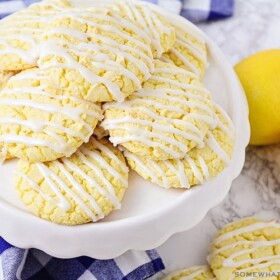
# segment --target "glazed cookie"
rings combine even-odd
[[[36,68],[32,69],[26,70],[10,78],[6,86],[0,93],[0,145],[2,152],[5,151],[13,156],[35,162],[41,162],[53,160],[63,156],[69,156],[74,153],[81,144],[88,141],[94,130],[97,123],[102,117],[102,113],[100,104],[96,104],[76,98],[64,96],[62,91],[56,88],[50,88],[45,83],[46,81],[48,85],[48,78],[45,73]]]
[[[126,101],[121,104],[115,102],[104,104],[105,116],[104,120],[101,124],[103,128],[108,130],[110,134],[110,141],[115,145],[120,144],[132,153],[136,154],[142,157],[159,160],[178,158],[183,158],[189,150],[196,146],[203,146],[203,139],[209,128],[215,121],[213,108],[209,93],[193,74],[172,64],[168,64],[160,61],[155,61],[155,71],[151,78],[143,84],[143,89],[128,97]]]
[[[52,81],[55,85],[65,89],[65,94],[72,95],[94,102],[98,101],[103,102],[115,100],[121,102],[129,95],[141,88],[141,83],[150,77],[150,73],[153,69],[153,57],[151,49],[151,40],[147,34],[136,24],[128,20],[112,9],[104,7],[94,7],[92,8],[78,8],[68,9],[58,15],[49,23],[47,32],[42,37],[41,54],[38,62],[40,69],[46,69]]]
[[[269,222],[253,218],[247,218],[228,225],[221,231],[213,241],[209,258],[211,265],[211,267],[218,280],[231,280],[252,279],[254,278],[261,279],[261,275],[265,275],[270,272],[270,277],[266,279],[279,279],[279,274],[275,274],[280,272],[280,225],[273,221]]]
[[[45,30],[48,20],[58,12],[69,5],[66,1],[57,0],[50,0],[37,4],[35,4],[29,7],[11,15],[0,21],[0,64],[2,70],[21,70],[30,68],[36,66],[40,48],[38,46],[42,32]]]
[[[206,145],[202,148],[195,148],[188,152],[188,153],[183,159],[163,160],[156,161],[135,155],[126,151],[124,154],[130,167],[138,173],[142,177],[164,188],[188,188],[194,185],[201,184],[213,177],[217,176],[230,162],[232,156],[234,144],[234,129],[231,121],[225,112],[215,104],[217,124],[216,128],[209,130],[204,141]]]
[[[123,17],[128,18],[132,21],[136,23],[151,37],[152,43],[152,50],[155,58],[160,58],[162,54],[170,49],[173,45],[175,41],[175,33],[174,29],[165,18],[155,11],[151,10],[149,6],[144,4],[146,2],[135,2],[128,0],[118,0],[110,6],[121,13]]]
[[[97,141],[92,137],[88,143],[79,148],[79,150],[69,158],[63,158],[55,161],[44,163],[32,163],[22,160],[18,162],[15,178],[16,187],[20,198],[27,207],[36,215],[42,218],[58,224],[73,225],[81,224],[99,220],[105,217],[112,211],[121,207],[120,203],[122,199],[128,183],[128,170],[123,157],[120,151],[105,140]]]
[[[208,266],[196,266],[198,267],[193,267],[176,271],[168,275],[161,280],[212,280],[216,279],[211,270]]]
[[[202,35],[191,26],[186,27],[186,21],[181,19],[176,20],[172,21],[172,25],[174,26],[176,34],[176,39],[175,43],[170,50],[163,54],[161,59],[166,62],[173,63],[178,66],[192,72],[200,78],[202,78],[207,64],[207,51],[205,41]]]

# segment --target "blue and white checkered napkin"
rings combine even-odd
[[[146,251],[129,251],[121,256],[111,260],[97,260],[87,257],[80,257],[72,259],[60,259],[52,257],[39,250],[35,249],[24,250],[12,246],[0,237],[0,279],[3,280],[86,280],[139,280],[146,279],[154,275],[165,268],[162,261],[155,250]]]
[[[185,17],[194,22],[204,21],[211,20],[220,19],[231,16],[233,14],[234,6],[234,0],[143,0],[145,1],[157,4],[162,7],[173,13],[180,14]],[[0,18],[6,16],[10,13],[14,12],[33,3],[40,1],[38,0],[0,0]]]

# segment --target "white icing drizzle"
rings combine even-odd
[[[189,90],[195,90],[199,93],[197,94],[195,94],[190,92],[185,89],[187,91],[184,91],[176,89],[168,89],[168,94],[181,96],[185,96],[192,99],[196,99],[204,102],[208,102],[209,100],[209,98],[200,94],[199,89],[200,91],[200,88],[195,86],[189,85]],[[156,97],[162,97],[165,93],[166,95],[166,89],[158,89],[152,90],[146,89],[142,89],[132,95],[136,96],[140,96],[138,97],[145,96],[150,96],[152,95]],[[109,108],[110,104],[109,106],[106,104]]]
[[[77,69],[83,77],[86,80],[92,85],[100,83],[101,84],[105,84],[109,91],[114,95],[118,102],[123,102],[125,95],[120,90],[117,84],[114,83],[105,78],[103,78],[95,74],[86,67],[79,63],[75,61],[73,57],[69,54],[64,47],[60,47],[55,43],[47,42],[41,45],[41,49],[40,58],[38,62],[41,69],[46,69],[50,67],[49,63],[45,66],[42,60],[45,56],[56,55],[64,58],[66,63],[55,63],[51,65],[54,67],[59,67],[67,69]],[[75,50],[70,50],[73,51]]]
[[[109,138],[112,143],[116,146],[119,144],[126,142],[133,141],[137,142],[135,141],[141,142],[150,147],[158,147],[168,154],[169,154],[174,158],[179,158],[181,155],[182,154],[175,151],[175,150],[168,147],[163,144],[149,140],[147,138],[137,134],[135,135],[130,135],[119,137],[112,137],[112,136]]]
[[[180,45],[184,46],[185,47],[194,53],[195,56],[204,63],[207,63],[207,57],[206,52],[204,48],[205,46],[205,42],[201,42],[200,41],[199,46],[191,41],[191,40],[183,36],[182,32],[176,32],[176,42]]]
[[[9,89],[5,88],[1,93],[2,96],[7,94],[8,95],[17,95],[15,96],[22,95],[37,95],[50,97],[51,99],[62,100],[71,100],[71,101],[84,104],[89,105],[95,109],[95,110],[100,111],[100,106],[94,103],[78,98],[70,96],[53,94],[49,92],[47,92],[47,87],[43,86],[39,86],[35,87],[14,87],[13,89]],[[18,76],[15,76],[11,78],[11,81],[16,79],[13,79]],[[17,78],[18,81],[21,78]],[[39,78],[42,79],[44,78]]]
[[[238,246],[246,245],[251,247],[251,249],[257,249],[261,247],[270,246],[274,246],[280,244],[280,239],[275,239],[277,240],[262,240],[250,241],[246,240],[242,241],[238,241],[222,247],[218,249],[215,249],[211,255],[211,257],[216,255],[220,253],[229,249],[232,249]]]
[[[92,169],[97,175],[102,174],[104,174],[99,178],[101,178],[107,189],[108,196],[109,198],[113,203],[115,207],[116,208],[120,208],[120,204],[118,199],[115,193],[113,185],[106,179],[105,175],[102,171],[98,166],[94,164],[90,161],[79,151],[77,151],[77,155],[81,158],[83,163]],[[99,160],[101,159],[95,156],[92,156],[92,154],[90,154],[90,158],[94,160],[96,160],[100,163],[102,163],[103,162]],[[115,173],[117,173],[116,170]]]
[[[22,144],[27,146],[30,147],[38,146],[39,147],[48,147],[58,153],[62,153],[68,156],[72,155],[75,151],[76,149],[72,147],[68,144],[64,142],[62,146],[61,143],[57,143],[52,140],[45,140],[22,135],[10,134],[6,134],[1,136],[0,137],[0,142],[4,142],[8,144],[11,143],[11,144],[16,143]]]
[[[65,211],[67,211],[71,208],[70,204],[58,189],[54,182],[51,182],[51,184],[49,184],[51,188],[58,198],[58,200],[57,200],[50,196],[44,193],[38,184],[37,184],[26,175],[23,173],[19,171],[14,172],[24,180],[46,200],[47,200],[56,205]],[[47,180],[51,181],[50,179]]]
[[[85,43],[73,44],[64,40],[60,38],[54,41],[53,40],[54,44],[67,44],[71,50],[75,49],[75,53],[82,55],[86,52],[88,53],[89,57],[93,57],[96,62],[98,55],[99,57],[98,62],[106,61],[106,63],[116,63],[106,54],[102,52],[107,51],[110,53],[117,53],[133,63],[143,75],[147,79],[151,76],[150,71],[153,72],[153,64],[151,58],[143,52],[136,52],[132,46],[126,45],[120,45],[114,40],[99,34],[94,34],[94,39],[97,40],[102,41],[107,44],[101,46],[97,44],[91,44]],[[53,64],[51,63],[46,63],[50,68]],[[74,32],[81,33],[82,35],[85,33],[78,31]],[[45,64],[45,62],[43,67],[47,67]],[[50,39],[49,42],[53,42]],[[94,55],[91,53],[97,53]],[[52,32],[55,30],[53,28]]]
[[[203,176],[201,172],[192,158],[188,155],[186,155],[184,159],[188,162],[194,175],[198,180],[201,184],[202,182],[203,184],[204,180]]]
[[[227,165],[229,165],[230,161],[231,160],[229,156],[216,139],[211,132],[208,132],[205,141],[206,145],[210,147],[215,153],[215,154],[219,156],[220,159]]]
[[[159,172],[160,177],[162,180],[163,186],[166,188],[170,188],[169,180],[168,179],[165,173],[162,168],[160,168],[158,164],[152,160],[148,160],[149,162],[155,170],[157,172],[153,174],[158,174]]]
[[[165,134],[154,132],[143,130],[136,127],[120,126],[118,126],[118,129],[121,129],[133,134],[133,136],[139,137],[139,140],[147,145],[152,147],[153,146],[150,141],[146,141],[145,139],[152,138],[152,139],[156,138],[163,141],[167,142],[176,147],[184,153],[188,152],[187,146],[177,141],[177,140],[165,135]],[[112,143],[119,144],[127,141],[125,139],[126,137],[125,135],[123,141],[116,143],[118,142],[114,142]],[[190,135],[188,139],[194,140],[198,139],[197,138]],[[116,137],[111,136],[110,138],[113,142],[115,138]],[[130,138],[129,134],[127,137]],[[164,147],[164,145],[161,146]]]
[[[227,241],[226,240],[238,235],[250,232],[257,230],[261,230],[269,227],[278,228],[280,229],[280,225],[273,221],[269,222],[258,222],[241,228],[225,233],[220,236],[214,240],[213,245],[216,245],[225,241]]]
[[[180,183],[183,188],[190,188],[190,186],[189,181],[185,172],[185,170],[184,165],[182,161],[177,159],[176,162],[177,166],[179,167],[178,170],[178,176]],[[175,175],[176,173],[176,169],[172,164],[172,163],[168,161],[166,164],[168,167],[172,169],[171,166],[173,166],[173,171]]]
[[[81,200],[80,199],[76,199],[76,201],[79,205],[81,207],[85,210],[87,214],[91,217],[92,221],[96,221],[97,219],[95,215],[96,212],[97,214],[98,219],[104,218],[104,215],[102,211],[97,203],[94,198],[85,191],[83,187],[79,184],[71,173],[65,168],[63,164],[62,164],[58,161],[55,163],[59,166],[60,170],[66,177],[72,185],[73,188],[78,191],[80,195],[86,198],[90,203],[95,212],[92,212],[89,207],[85,207],[85,203]],[[67,187],[66,184],[65,187]]]
[[[169,50],[169,52],[170,52],[176,56],[184,63],[186,67],[192,71],[192,72],[198,76],[199,76],[200,72],[200,69],[195,65],[191,62],[190,62],[188,58],[182,54],[176,49],[174,47]]]
[[[235,259],[243,255],[250,255],[260,248],[263,247],[276,246],[280,245],[280,239],[276,239],[272,240],[259,240],[251,241],[245,240],[237,241],[227,245],[215,250],[211,256],[212,257],[224,251],[236,248],[239,246],[245,246],[245,248],[238,251],[225,258],[223,262],[223,267],[232,267],[237,268],[241,266],[246,264],[250,264],[251,266],[247,268],[243,269],[238,269],[238,272],[252,271],[258,268],[264,268],[276,263],[280,263],[280,254],[262,257],[250,259],[245,259],[243,258],[239,261],[235,261]],[[256,222],[247,226],[244,226],[240,228],[223,234],[214,240],[213,245],[217,245],[231,238],[237,237],[237,236],[251,232],[268,228],[280,229],[280,225],[273,221],[271,222]]]
[[[107,154],[105,155],[115,161],[122,170],[124,173],[128,173],[128,168],[126,164],[122,161],[107,147],[100,142],[99,142],[92,137],[90,140],[90,142],[94,144],[101,152]]]
[[[86,147],[81,147],[80,149],[83,154],[90,157],[91,158],[98,161],[102,166],[106,167],[106,168],[114,177],[119,179],[126,188],[128,184],[128,183],[126,179],[117,171],[101,156],[97,153],[93,151],[91,151],[85,148]],[[106,155],[108,156],[107,152]],[[119,163],[119,160],[118,161]]]
[[[135,24],[121,17],[116,13],[110,11],[110,14],[106,14],[106,9],[102,8],[100,13],[96,13],[96,9],[83,9],[83,17],[80,16],[79,9],[73,9],[69,12],[61,13],[58,17],[71,19],[87,25],[89,31],[86,33],[71,29],[63,28],[55,28],[44,34],[48,37],[53,34],[61,35],[65,35],[76,38],[82,41],[75,45],[68,42],[70,40],[59,38],[58,43],[51,38],[40,45],[40,58],[38,62],[41,69],[53,67],[59,67],[67,69],[73,69],[78,70],[82,77],[92,85],[99,84],[103,84],[114,98],[119,102],[123,102],[125,95],[117,84],[111,81],[111,74],[104,77],[97,75],[92,71],[75,60],[73,56],[69,53],[69,48],[74,55],[79,55],[88,53],[93,67],[107,71],[114,71],[121,74],[134,83],[137,89],[141,88],[142,79],[138,77],[132,71],[127,69],[104,52],[106,51],[110,53],[121,54],[131,63],[133,63],[140,71],[146,80],[150,75],[148,66],[152,67],[152,56],[147,34]],[[133,43],[138,49],[120,42],[112,36],[112,38],[99,34],[91,33],[90,29],[94,30],[99,29],[117,35],[125,40]],[[54,55],[63,58],[63,62],[45,62],[45,58]],[[129,29],[139,37],[132,36],[125,30]],[[149,61],[145,64],[142,60],[143,57]],[[96,41],[87,42],[89,37]],[[142,39],[146,42],[145,44]]]
[[[146,37],[142,39],[150,40],[149,39],[144,32],[140,29],[134,24],[125,20],[123,17],[121,21],[116,21],[114,17],[117,17],[117,13],[109,16],[103,13],[102,9],[100,14],[94,9],[89,9],[88,14],[86,10],[82,10],[83,16],[82,18],[79,11],[78,15],[75,11],[71,13],[61,13],[61,16],[65,18],[65,17],[73,19],[88,25],[88,27],[97,28],[116,34],[123,38],[132,42],[138,46],[144,51],[151,55],[151,50],[149,45],[149,41],[145,43],[140,40],[135,38],[123,31],[121,31],[119,27],[122,27],[123,29],[128,28],[137,34],[137,33],[141,32],[141,35]],[[93,33],[88,33],[88,35],[93,37],[96,35]],[[116,23],[116,27],[109,24]],[[102,23],[95,22],[99,19]],[[89,19],[84,18],[88,15]],[[103,23],[103,21],[107,22],[109,23]]]
[[[39,4],[32,5],[24,10],[14,14],[6,18],[0,22],[1,28],[0,35],[1,33],[0,45],[4,47],[0,52],[1,56],[10,54],[19,56],[24,63],[34,66],[39,56],[39,52],[40,48],[38,45],[39,39],[48,21],[54,16],[56,11],[60,11],[63,8],[53,4],[48,4],[46,5],[53,10],[36,10],[36,7],[45,6],[45,3],[41,3]],[[25,42],[29,44],[29,47],[25,50],[19,46],[20,47],[13,47],[10,43],[11,40],[18,40],[21,42]]]
[[[124,156],[135,162],[136,165],[147,173],[153,182],[163,187],[167,188],[171,188],[171,183],[166,176],[164,172],[165,168],[161,165],[163,164],[177,177],[180,183],[177,187],[185,188],[189,188],[190,186],[184,164],[188,165],[194,177],[202,184],[206,180],[207,180],[211,177],[209,169],[204,159],[202,154],[198,154],[196,159],[187,154],[183,159],[156,161],[148,159],[142,160],[140,156],[134,155],[126,151]],[[230,159],[229,155],[224,151],[220,143],[216,140],[211,131],[207,135],[205,144],[213,150],[213,151],[218,157],[220,159],[227,164],[229,163]],[[226,133],[228,130],[228,126],[230,127],[232,126],[231,122],[229,118],[224,118],[220,119],[216,114],[216,128],[222,129]],[[139,132],[139,134],[134,139],[135,141],[145,134]],[[229,120],[228,125],[219,125],[222,121],[226,122],[226,120]],[[221,113],[221,110],[217,110],[218,106],[215,105],[218,114],[220,113],[223,116],[225,112]],[[204,147],[197,147],[196,150],[200,151],[198,150]],[[210,136],[211,140],[208,140]],[[156,147],[156,144],[152,145]],[[126,119],[122,120],[125,121]]]
[[[0,141],[6,143],[19,143],[28,146],[33,146],[48,147],[59,153],[69,156],[75,151],[75,147],[71,147],[64,138],[60,134],[65,134],[75,138],[79,138],[84,142],[88,142],[89,139],[93,132],[93,127],[86,122],[85,114],[101,120],[101,108],[96,104],[73,97],[58,95],[48,92],[46,86],[38,86],[36,87],[16,87],[12,89],[4,89],[1,93],[0,105],[15,107],[22,107],[24,106],[37,109],[41,111],[56,114],[64,114],[72,120],[82,125],[87,132],[85,134],[75,130],[70,127],[68,128],[61,124],[46,120],[30,119],[25,120],[19,117],[4,116],[0,118],[0,124],[7,124],[23,126],[36,133],[43,133],[51,137],[53,139],[45,139],[30,137],[23,134],[16,135],[12,134],[0,135]],[[78,105],[66,106],[57,105],[52,103],[47,104],[27,99],[22,98],[21,95],[46,96],[50,100],[70,100],[79,104],[80,103],[90,106],[90,109],[74,107]],[[28,79],[35,79],[44,80],[45,77],[37,73],[32,73],[29,72],[13,76],[13,81]],[[11,96],[21,96],[18,99],[6,98]],[[49,131],[51,127],[54,131]]]
[[[127,128],[129,131],[130,127],[126,125],[129,124],[140,124],[147,127],[147,126],[151,126],[153,129],[166,132],[169,133],[173,133],[177,135],[180,135],[186,138],[191,138],[197,140],[195,141],[200,141],[199,138],[204,136],[203,135],[199,129],[188,124],[187,123],[185,127],[198,136],[199,137],[194,137],[196,136],[176,128],[177,127],[163,125],[155,123],[155,122],[147,120],[138,120],[133,118],[129,116],[125,116],[125,117],[117,119],[111,120],[107,120],[103,121],[102,126],[107,128],[105,129],[114,129],[116,125],[116,124],[120,126],[117,127],[125,130]],[[170,123],[175,123],[175,121],[170,120]],[[160,119],[160,117],[159,117],[155,119]]]
[[[177,69],[173,68],[163,67],[158,67],[160,68],[156,68],[153,73],[160,73],[164,72],[166,73],[170,73],[174,75],[181,74],[185,76],[188,75],[190,78],[197,79],[197,76],[191,72],[181,68],[175,68]]]
[[[235,136],[235,129],[233,124],[230,118],[223,108],[216,103],[214,103],[214,106],[217,111],[221,114],[223,120],[224,119],[226,123],[226,125],[217,117],[216,116],[217,122],[217,127],[218,127],[223,131],[233,140],[234,140]]]
[[[128,100],[120,104],[114,102],[108,103],[103,106],[104,110],[112,108],[125,111],[126,115],[112,119],[106,118],[100,125],[106,130],[112,131],[117,129],[126,131],[125,136],[119,137],[111,135],[110,140],[114,145],[123,144],[130,141],[136,141],[151,147],[155,146],[159,147],[174,158],[181,158],[188,151],[189,147],[177,139],[174,135],[179,135],[185,139],[195,142],[197,146],[202,147],[204,135],[197,125],[194,121],[198,121],[212,126],[215,121],[214,114],[209,105],[209,99],[204,95],[203,86],[193,85],[185,85],[184,83],[168,78],[159,77],[154,75],[148,81],[153,81],[169,83],[179,88],[177,89],[169,89],[169,87],[158,89],[142,89],[133,94],[133,99]],[[183,120],[179,118],[173,119],[162,115],[159,110],[175,113],[189,117],[189,121]],[[151,119],[135,118],[129,111],[143,111],[143,115],[147,115]],[[166,144],[154,142],[153,138],[157,138],[168,144],[176,147],[181,152],[172,151]],[[172,73],[169,68],[160,68],[160,70],[155,69],[157,73]],[[190,112],[194,108],[201,110],[204,114],[197,114]],[[177,73],[182,73],[188,75],[189,72],[175,69],[174,75]],[[201,90],[201,94],[195,94],[189,90]],[[184,130],[177,128],[180,125],[186,129]],[[188,76],[194,78],[193,73]],[[148,130],[147,127],[151,127],[152,131]],[[168,124],[161,124],[161,121]]]
[[[97,190],[102,196],[110,201],[114,207],[114,209],[119,209],[121,206],[113,185],[105,176],[105,174],[102,169],[106,170],[114,177],[119,179],[122,183],[124,187],[127,187],[127,179],[124,177],[115,169],[97,152],[81,146],[81,149],[77,151],[76,155],[81,160],[83,165],[87,166],[91,170],[101,179],[105,188],[98,183],[93,177],[88,175],[80,166],[73,163],[71,159],[63,158],[52,162],[66,178],[68,182],[67,183],[58,175],[43,163],[37,163],[35,164],[39,171],[45,179],[48,184],[57,197],[58,200],[44,193],[40,187],[33,181],[21,172],[17,172],[25,181],[45,199],[56,205],[60,208],[67,212],[71,209],[71,201],[68,201],[64,194],[64,192],[79,205],[93,221],[97,220],[104,217],[104,213],[93,196],[89,194],[78,181],[76,177],[77,175],[88,183],[88,186],[92,186],[92,191]],[[91,143],[98,143],[98,148],[100,152],[105,154],[109,159],[119,163],[118,167],[122,168],[127,175],[128,169],[124,163],[106,146],[92,138]],[[87,200],[90,206],[90,208],[86,202]],[[71,188],[68,186],[70,182]]]
[[[192,85],[180,82],[167,77],[161,77],[153,75],[151,79],[155,81],[161,82],[168,83],[175,86],[183,89],[188,90],[192,89],[197,91],[198,93],[203,92],[209,95],[210,95],[209,91],[205,88],[202,86],[199,87],[198,85]],[[186,72],[187,75],[190,72]]]
[[[0,101],[0,105],[19,107],[28,107],[33,108],[51,113],[57,113],[59,112],[71,118],[76,121],[80,120],[80,116],[83,112],[93,117],[98,118],[99,118],[99,114],[90,110],[86,109],[76,108],[51,104],[45,104],[41,103],[28,99],[11,99],[5,98],[7,99],[1,99]]]
[[[62,158],[61,160],[66,167],[67,167],[75,173],[82,177],[82,178],[88,182],[98,190],[98,192],[109,200],[110,200],[116,209],[119,209],[120,205],[120,204],[115,194],[112,194],[108,192],[101,186],[97,183],[95,179],[94,179],[88,175],[80,168],[74,164],[69,160],[65,158]],[[84,164],[88,165],[88,162],[83,158],[82,160]],[[92,164],[90,167],[92,168]]]
[[[153,11],[148,7],[144,5],[138,5],[129,1],[119,1],[116,5],[112,5],[113,8],[121,13],[121,7],[126,13],[128,18],[132,20],[137,22],[141,27],[141,29],[145,31],[151,37],[153,49],[155,50],[155,55],[158,59],[162,54],[164,50],[161,44],[161,36],[163,32],[170,34],[173,29],[165,26],[163,22],[158,18],[157,13]],[[161,26],[160,30],[156,27]]]
[[[43,163],[37,163],[36,165],[38,169],[44,177],[54,192],[55,192],[57,196],[58,194],[65,199],[67,199],[65,197],[59,188],[60,188],[72,198],[73,198],[76,203],[85,211],[90,218],[95,222],[96,218],[93,212],[75,192],[70,188],[69,188],[65,182],[50,169],[46,167]],[[53,182],[56,181],[58,185],[58,186]],[[69,212],[70,209],[65,210]],[[68,203],[71,205],[70,201]],[[77,187],[76,185],[73,187]]]
[[[195,74],[199,76],[201,71],[199,67],[180,52],[180,48],[186,49],[194,58],[196,60],[204,65],[208,64],[207,63],[207,54],[204,48],[205,42],[204,38],[197,32],[189,28],[187,32],[182,28],[185,24],[175,20],[170,23],[175,27],[176,40],[174,46],[168,51],[174,55],[189,69]],[[172,60],[165,56],[163,59],[170,62],[174,62]]]
[[[208,180],[210,177],[209,171],[206,163],[203,158],[199,155],[198,158],[199,163],[203,173],[203,178],[204,176],[205,180]]]
[[[140,166],[141,169],[150,177],[152,181],[159,185],[161,185],[161,183],[158,178],[156,174],[150,169],[148,167],[139,157],[133,154],[128,152],[129,151],[125,151],[124,156],[125,154],[125,157],[134,161],[136,165]]]

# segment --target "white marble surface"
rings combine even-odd
[[[230,193],[222,203],[210,211],[200,224],[194,228],[186,232],[174,235],[165,244],[158,248],[158,250],[163,259],[168,271],[193,265],[197,265],[205,263],[209,244],[219,229],[228,223],[243,217],[251,216],[255,216],[267,219],[278,219],[280,222],[280,145],[263,147],[249,147],[247,151],[246,162],[242,173],[233,183]],[[216,22],[199,24],[199,27],[210,37],[216,41],[233,65],[245,57],[258,51],[273,48],[280,48],[280,0],[236,0],[235,14],[232,18]]]

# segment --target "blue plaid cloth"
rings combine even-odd
[[[157,4],[162,7],[173,13],[180,14],[190,20],[195,22],[220,19],[232,16],[234,9],[234,0],[145,0],[145,1]],[[40,1],[38,0],[0,0],[0,18],[4,17],[11,13],[23,8],[31,4]]]
[[[80,257],[72,259],[60,259],[52,257],[41,251],[36,249],[25,250],[14,247],[7,243],[4,239],[0,238],[0,279],[3,280],[86,280],[137,280],[146,279],[154,275],[165,268],[161,259],[155,250],[146,251],[129,251],[121,256],[111,260],[98,260],[87,257]]]

